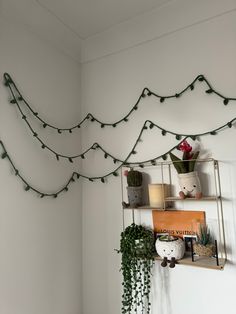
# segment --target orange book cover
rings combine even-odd
[[[164,211],[152,211],[153,221],[154,232],[159,233],[167,233],[174,236],[183,237],[183,235],[196,235],[199,230],[199,225],[205,223],[205,211],[200,211],[178,210],[168,210]]]

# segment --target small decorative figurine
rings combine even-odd
[[[197,159],[200,151],[192,152],[192,146],[185,140],[180,143],[178,147],[179,150],[183,152],[183,157],[180,159],[170,152],[169,154],[174,166],[178,173],[179,184],[181,188],[181,190],[179,193],[180,198],[183,199],[187,197],[194,197],[199,200],[202,196],[200,181],[198,175],[198,173],[194,170]]]

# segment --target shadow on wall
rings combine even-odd
[[[155,296],[154,300],[151,300],[153,308],[153,313],[168,314],[172,314],[172,309],[170,291],[170,272],[169,268],[165,268],[161,267],[160,263],[155,263],[155,265],[153,275],[153,279],[158,278],[157,280],[153,280],[153,296]]]

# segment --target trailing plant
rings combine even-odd
[[[142,185],[142,173],[136,170],[131,169],[130,171],[126,170],[124,174],[127,178],[127,182],[128,186],[133,187],[137,187]]]
[[[196,161],[198,157],[199,153],[199,151],[195,152],[192,152],[192,146],[186,141],[188,140],[184,140],[178,145],[178,149],[183,152],[182,160],[176,156],[171,152],[169,154],[174,166],[179,174],[193,172],[195,167]]]
[[[150,297],[152,269],[154,262],[154,235],[152,230],[141,225],[137,225],[133,223],[129,226],[121,233],[120,250],[117,251],[122,254],[121,269],[123,275],[122,314],[130,314],[132,311],[137,312],[140,308],[143,313],[150,313]]]
[[[206,224],[201,224],[199,228],[199,232],[197,236],[197,239],[198,243],[204,246],[205,246],[212,243],[212,239],[211,234],[209,228]]]

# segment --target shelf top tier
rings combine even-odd
[[[202,198],[198,199],[194,197],[187,197],[183,199],[180,199],[182,198],[175,196],[171,196],[173,197],[167,197],[166,196],[165,201],[213,201],[217,200],[221,198],[220,196],[203,196]]]
[[[124,165],[121,167],[127,168],[131,168],[140,167],[140,164],[145,164],[145,167],[165,166],[169,166],[175,164],[173,163],[178,163],[184,161],[182,160],[178,161],[174,161],[174,162],[170,160],[171,161],[155,161],[155,165],[154,163],[153,165],[151,161],[137,162],[131,162],[126,164],[128,165]],[[213,158],[209,158],[205,159],[194,159],[192,160],[197,162],[196,163],[208,163],[212,162],[214,164],[218,164],[218,160],[217,160]],[[188,161],[187,159],[186,161]]]

